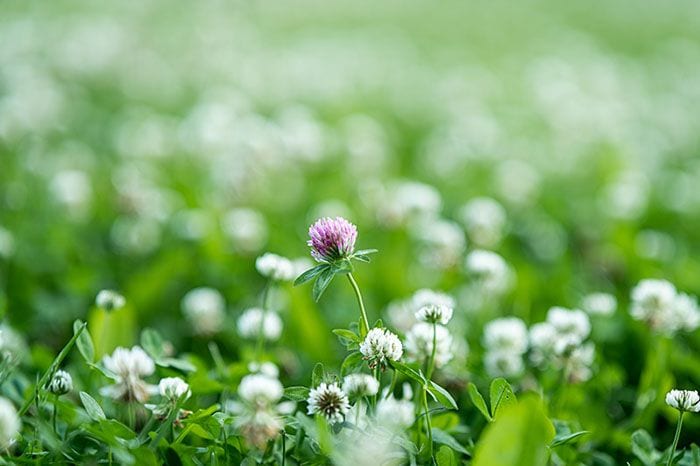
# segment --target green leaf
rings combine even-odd
[[[284,390],[284,397],[290,400],[298,402],[305,401],[308,399],[309,394],[310,390],[308,387],[298,386],[294,386],[290,387],[286,387]]]
[[[83,325],[82,321],[78,319],[74,321],[73,327],[74,335],[80,333],[76,340],[76,345],[84,360],[89,364],[94,363],[95,357],[95,351],[92,339],[87,329],[80,330]]]
[[[193,364],[186,360],[173,358],[160,358],[155,361],[159,366],[166,367],[170,367],[179,370],[183,372],[193,372],[197,369]]]
[[[471,466],[520,466],[524,465],[533,466],[546,466],[549,458],[548,446],[555,435],[554,427],[544,413],[541,400],[533,395],[526,395],[518,403],[502,406],[496,419],[487,426],[477,444],[473,461]]]
[[[447,446],[441,446],[437,452],[435,456],[435,460],[438,466],[458,466],[459,463],[455,457],[454,452]]]
[[[421,373],[402,363],[397,361],[390,362],[391,367],[406,376],[422,385],[425,385],[427,381]]]
[[[450,409],[457,410],[458,408],[456,402],[449,392],[445,389],[439,385],[432,381],[431,380],[427,387],[428,392],[432,395],[434,399],[444,406],[445,408]]]
[[[300,285],[307,282],[311,280],[321,273],[325,269],[329,268],[329,264],[320,264],[307,270],[297,277],[294,282],[294,286]]]
[[[106,418],[104,412],[99,404],[90,395],[85,392],[81,391],[79,395],[88,415],[92,420],[97,421],[105,420]]]
[[[485,401],[483,397],[474,383],[470,382],[468,385],[468,393],[470,398],[472,402],[475,406],[490,423],[493,419],[489,412],[488,408]]]
[[[342,363],[340,372],[341,378],[349,373],[353,372],[357,369],[362,366],[364,361],[361,353],[357,351],[354,351],[347,356]]]
[[[362,249],[364,250],[359,250],[354,253],[353,255],[355,256],[360,255],[365,256],[373,254],[378,252],[378,249]]]
[[[503,407],[515,404],[517,400],[509,383],[504,378],[497,378],[492,381],[490,388],[490,394],[491,414],[493,418],[496,418],[499,410]]]
[[[145,328],[141,333],[140,340],[142,348],[155,360],[158,360],[164,357],[165,350],[162,337],[156,330],[149,328]]]
[[[318,302],[320,298],[332,280],[335,274],[333,270],[330,267],[326,268],[319,274],[314,283],[313,290],[312,294],[314,301]]]
[[[559,446],[573,442],[576,439],[580,437],[589,433],[589,431],[577,431],[577,432],[565,434],[557,434],[554,439],[550,445],[550,448],[554,448]]]
[[[346,329],[335,329],[331,331],[341,339],[341,343],[346,344],[342,341],[344,339],[360,344],[361,340],[359,336],[350,330]]]
[[[319,363],[317,363],[314,367],[313,371],[312,372],[312,381],[311,385],[312,387],[316,387],[321,383],[324,381],[324,371],[323,364]]]
[[[645,429],[639,429],[633,433],[631,437],[632,445],[632,453],[646,466],[655,466],[662,457],[661,453],[655,449],[652,437]]]
[[[437,443],[445,445],[458,452],[462,454],[469,455],[469,453],[456,439],[446,432],[438,428],[432,428],[433,440]]]

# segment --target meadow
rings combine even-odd
[[[700,5],[693,1],[492,2],[267,2],[214,1],[175,4],[161,0],[93,3],[76,0],[37,2],[6,0],[0,12],[0,464],[281,465],[700,466],[700,306]]]

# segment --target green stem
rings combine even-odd
[[[376,411],[377,399],[378,396],[376,392],[372,397],[372,409]],[[378,381],[380,381],[379,373],[379,369],[380,368],[376,367],[373,370],[373,374],[374,378]]]
[[[262,297],[262,312],[256,348],[256,361],[261,362],[262,360],[262,355],[264,351],[265,342],[264,327],[267,311],[269,307],[268,298],[269,300],[269,292],[272,285],[271,281],[268,281],[263,290]]]
[[[57,437],[59,437],[57,429],[57,406],[58,396],[54,394],[54,400],[52,418],[52,424],[54,432],[55,433]]]
[[[286,434],[283,428],[282,433],[282,466],[285,466],[286,462]]]
[[[432,428],[430,416],[427,399],[427,391],[425,387],[423,387],[422,392],[422,400],[425,416],[426,422],[426,426],[428,438],[428,451],[431,458],[433,459],[433,463],[435,462],[433,456],[433,443]]]
[[[393,395],[397,381],[398,377],[398,371],[394,370],[393,369],[392,379],[389,390],[387,392],[385,399],[387,399],[391,396]]]
[[[680,436],[684,411],[680,411],[680,413],[674,438],[670,453],[667,464],[667,466],[672,466],[673,460],[677,446]]]
[[[435,363],[436,347],[436,333],[437,323],[433,323],[433,327],[432,348],[431,353],[426,374],[426,379],[430,380],[433,372]]]
[[[365,308],[360,290],[351,272],[348,272],[347,276],[353,289],[357,299],[360,308],[361,316],[360,323],[361,321],[361,332],[364,332],[363,336],[369,332],[369,325]]]

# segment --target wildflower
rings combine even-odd
[[[104,387],[100,390],[101,394],[118,400],[129,401],[145,402],[155,388],[142,380],[142,376],[148,376],[154,373],[155,369],[154,361],[137,345],[130,349],[120,347],[116,348],[111,356],[104,356],[103,363],[105,368],[117,383],[110,386]]]
[[[221,330],[225,316],[225,302],[223,297],[217,290],[207,287],[199,287],[191,290],[182,298],[181,307],[183,313],[192,327],[195,334],[202,335],[209,335],[214,334]]]
[[[254,374],[259,373],[267,376],[273,378],[279,378],[279,369],[273,362],[266,361],[262,363],[254,362],[248,363],[248,370]]]
[[[191,395],[191,391],[189,386],[185,381],[178,377],[168,377],[160,380],[158,387],[160,395],[172,402],[182,399],[187,400]]]
[[[331,263],[350,257],[354,251],[355,242],[357,237],[357,229],[354,225],[341,217],[337,217],[333,219],[327,217],[317,220],[309,229],[310,240],[306,243],[311,247],[311,256],[319,262]]]
[[[21,426],[21,421],[15,408],[9,400],[3,397],[0,397],[0,449],[8,449],[15,441],[19,433]]]
[[[679,390],[675,389],[670,391],[666,394],[665,401],[668,405],[682,412],[686,411],[691,412],[700,412],[700,396],[697,391],[692,390]]]
[[[507,290],[511,282],[511,272],[505,260],[497,253],[490,251],[477,249],[469,253],[466,258],[465,267],[468,273],[478,281],[478,285],[487,291],[494,293],[499,293]]]
[[[238,319],[237,324],[238,331],[241,337],[252,339],[258,337],[262,328],[262,332],[265,339],[269,341],[275,341],[280,337],[283,326],[282,322],[278,314],[272,311],[265,311],[259,308],[250,308],[243,313]]]
[[[63,395],[69,393],[73,388],[73,384],[71,375],[67,372],[62,370],[57,370],[49,383],[48,387],[48,391],[57,396]]]
[[[589,318],[582,310],[571,310],[556,306],[549,309],[547,313],[547,320],[556,330],[561,335],[569,335],[580,342],[586,339],[590,333],[591,327]]]
[[[291,413],[294,408],[294,403],[288,402],[278,403],[283,394],[283,387],[277,378],[262,374],[252,374],[244,377],[238,387],[238,395],[241,401],[229,401],[226,405],[227,411],[236,415],[234,425],[249,443],[260,449],[264,448],[269,440],[276,438],[284,427],[281,415]]]
[[[577,346],[573,348],[564,360],[564,371],[566,379],[571,383],[576,383],[588,381],[592,376],[592,372],[591,367],[594,361],[595,349],[593,343],[589,343]]]
[[[455,223],[444,219],[426,218],[411,225],[410,234],[420,242],[419,259],[425,265],[433,268],[444,269],[451,267],[457,264],[462,256],[466,245],[463,230]]]
[[[355,397],[372,396],[378,393],[379,383],[375,378],[368,374],[360,373],[353,373],[344,377],[343,381],[342,390],[351,397]]]
[[[414,325],[406,335],[405,342],[405,347],[408,358],[412,361],[424,362],[432,354],[433,346],[433,325],[425,322],[419,322]],[[453,357],[452,348],[452,337],[446,327],[436,324],[435,329],[436,342],[435,349],[435,367],[441,367],[448,363]]]
[[[349,402],[347,396],[336,383],[329,384],[321,383],[318,387],[311,389],[307,400],[308,406],[308,415],[319,414],[323,416],[332,424],[343,422],[345,416],[350,408]]]
[[[262,276],[278,281],[291,281],[297,276],[294,264],[287,258],[268,252],[257,258],[255,263],[256,269]]]
[[[528,343],[528,335],[526,326],[522,319],[515,317],[508,317],[493,320],[484,327],[484,346],[490,351],[510,352],[516,354],[522,355],[527,351]]]
[[[590,315],[601,315],[605,316],[612,315],[617,308],[617,300],[612,294],[600,292],[592,293],[585,296],[582,301],[582,309]]]
[[[531,326],[529,332],[529,342],[531,347],[530,360],[537,366],[544,367],[554,355],[554,349],[558,336],[556,329],[549,322],[541,322]]]
[[[460,209],[459,216],[471,240],[475,243],[479,245],[488,247],[496,245],[502,238],[507,218],[505,209],[498,202],[493,199],[485,197],[478,197],[472,199]]]
[[[675,328],[689,332],[693,331],[699,327],[700,327],[700,310],[696,298],[683,293],[679,293],[674,301],[673,307],[675,324]]]
[[[433,305],[422,306],[415,314],[416,319],[420,321],[432,323],[438,323],[442,325],[446,325],[452,317],[453,313],[453,309],[449,307],[441,305]]]
[[[420,289],[414,293],[411,299],[413,305],[416,311],[422,307],[430,305],[444,306],[450,308],[454,308],[456,304],[455,299],[451,296],[442,292],[429,289]]]
[[[652,329],[660,331],[664,333],[672,333],[674,326],[672,316],[674,303],[676,299],[677,292],[675,287],[669,282],[665,280],[649,279],[645,279],[640,281],[633,289],[631,293],[631,303],[630,314],[634,319],[644,321],[648,323]]]
[[[369,364],[370,368],[374,368],[378,365],[383,369],[385,368],[387,361],[398,361],[401,357],[403,353],[402,345],[398,337],[388,330],[379,328],[374,328],[369,331],[364,340],[360,345],[360,351]]]
[[[96,297],[95,303],[97,307],[107,311],[119,310],[125,305],[126,301],[124,297],[116,291],[110,290],[101,290]]]
[[[404,384],[403,389],[403,398],[397,399],[392,395],[387,396],[386,390],[382,393],[381,400],[377,403],[376,410],[376,418],[378,424],[391,430],[397,432],[404,431],[413,425],[415,421],[415,406],[410,400],[412,396],[412,391],[409,384]]]
[[[484,357],[484,365],[487,373],[492,377],[516,377],[522,374],[524,370],[524,365],[522,355],[514,352],[504,351],[487,351]]]

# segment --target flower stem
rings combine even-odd
[[[256,361],[261,362],[265,344],[265,337],[264,332],[265,320],[269,305],[268,301],[269,299],[269,293],[271,286],[271,281],[268,281],[263,290],[262,295],[262,310],[257,342],[255,354],[256,354]]]
[[[437,323],[433,323],[432,349],[428,364],[426,375],[426,379],[430,380],[433,372],[435,363],[436,347],[436,333]]]
[[[54,394],[54,400],[52,418],[52,422],[53,430],[57,437],[60,435],[58,435],[57,426],[57,406],[58,396]]]
[[[433,464],[435,462],[433,456],[433,443],[432,428],[430,416],[427,399],[427,391],[425,387],[423,387],[422,394],[422,402],[424,410],[426,422],[426,426],[428,439],[428,451],[430,456],[433,460]]]
[[[680,411],[680,413],[674,438],[670,453],[667,464],[667,466],[672,466],[673,460],[679,439],[680,436],[684,411]]]
[[[356,296],[360,308],[361,316],[361,332],[365,332],[363,336],[369,332],[369,326],[365,308],[360,290],[351,272],[350,271],[347,275]]]

